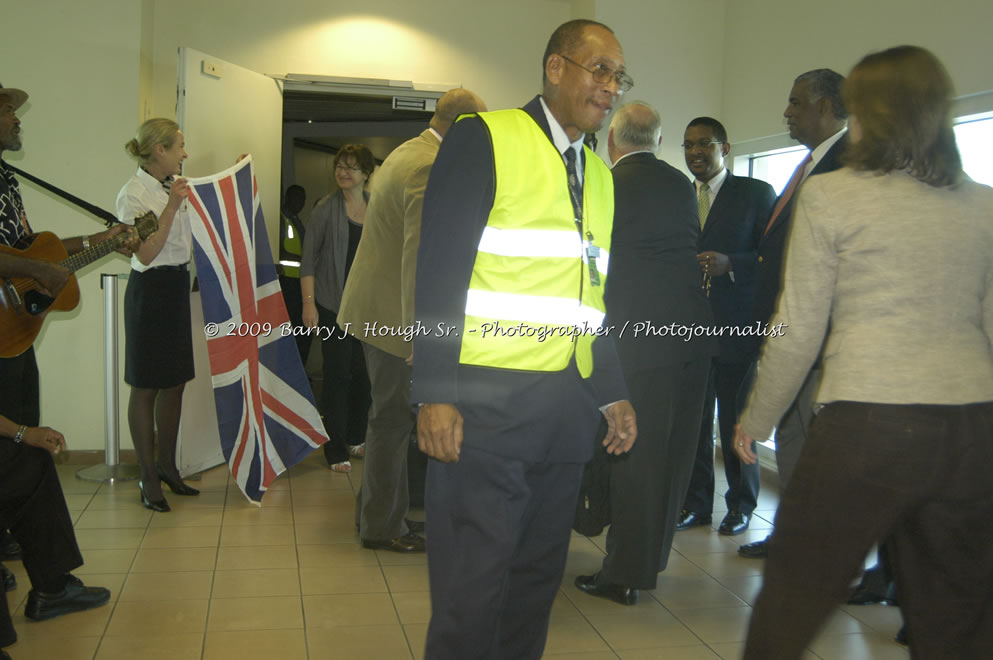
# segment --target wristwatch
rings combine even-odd
[[[24,434],[27,428],[26,425],[21,425],[19,429],[13,439],[15,443],[22,443]]]

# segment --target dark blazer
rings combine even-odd
[[[700,232],[696,198],[692,185],[682,173],[648,152],[632,154],[620,160],[612,170],[615,195],[615,213],[610,252],[609,276],[605,292],[608,326],[612,326],[618,353],[625,375],[643,369],[685,362],[703,356],[712,356],[716,351],[716,342],[713,337],[702,336],[687,341],[685,336],[672,336],[671,331],[655,333],[637,332],[639,324],[651,323],[655,328],[673,325],[691,327],[712,325],[712,313],[702,288],[700,270],[696,258]]]
[[[782,265],[794,204],[802,188],[802,183],[800,189],[796,190],[779,215],[768,233],[763,236],[759,244],[755,282],[755,295],[753,307],[753,319],[766,324],[774,314],[781,285]],[[840,158],[847,143],[846,135],[834,144],[811,172],[809,177],[837,170],[842,166]]]
[[[594,341],[594,370],[591,379],[582,379],[574,362],[561,372],[531,372],[460,365],[461,333],[464,326],[466,296],[482,232],[487,224],[495,193],[493,154],[489,132],[481,118],[469,117],[458,121],[445,136],[430,174],[424,200],[415,287],[415,317],[430,332],[414,337],[412,403],[452,403],[459,407],[468,425],[488,430],[486,434],[465,437],[466,444],[479,444],[492,453],[535,461],[586,463],[592,454],[593,444],[584,440],[596,426],[599,406],[629,398],[611,336]],[[523,108],[551,140],[550,129],[537,96]],[[570,410],[568,420],[560,421],[554,433],[544,432],[545,421],[559,419],[549,411]],[[456,330],[444,337],[434,331],[439,325]],[[538,172],[535,185],[543,183]]]
[[[770,217],[776,201],[775,189],[763,181],[747,177],[736,177],[729,171],[714,200],[700,236],[699,252],[714,251],[728,255],[732,262],[734,279],[728,274],[712,278],[709,298],[716,326],[725,328],[747,326],[754,322],[752,315],[758,248],[765,225]],[[719,359],[723,362],[748,362],[753,356],[755,343],[751,338],[727,333],[719,338],[720,354]]]

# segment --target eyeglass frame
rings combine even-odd
[[[682,142],[680,145],[684,151],[688,151],[694,148],[708,149],[713,145],[717,145],[726,144],[726,141],[712,140],[707,140],[705,144],[703,140],[693,143]]]
[[[597,76],[602,75],[597,72],[605,72],[611,76],[618,86],[618,95],[623,94],[633,88],[634,84],[634,80],[624,72],[611,69],[605,65],[601,64],[597,64],[595,69],[590,69],[576,61],[563,54],[557,54],[566,61],[575,65],[591,74],[593,80],[599,84],[606,84],[611,80],[597,80]]]
[[[361,172],[362,168],[358,166],[352,167],[348,166],[341,162],[337,163],[334,168],[336,170],[340,169],[344,171]]]

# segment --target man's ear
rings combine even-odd
[[[565,62],[559,54],[551,54],[546,62],[545,74],[550,83],[557,86],[560,83]]]
[[[730,151],[731,146],[729,143],[725,142],[721,145],[722,155],[723,157],[727,157]]]

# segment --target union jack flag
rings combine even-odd
[[[270,251],[251,157],[247,157],[230,169],[209,177],[189,179],[189,202],[196,213],[192,219],[195,259],[208,338],[207,345],[222,449],[233,476],[248,499],[259,505],[266,489],[280,473],[291,467],[328,440],[319,416],[293,337],[282,332],[290,324]]]

